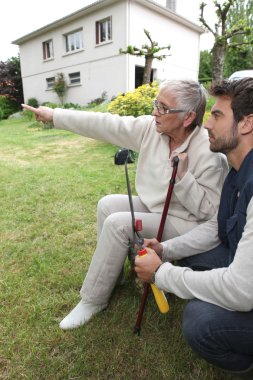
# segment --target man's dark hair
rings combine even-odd
[[[253,78],[248,77],[237,80],[223,80],[220,84],[212,86],[209,90],[209,94],[215,97],[229,97],[231,100],[231,106],[233,113],[235,122],[237,123],[243,119],[243,117],[248,115],[253,114]]]

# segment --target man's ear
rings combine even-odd
[[[196,112],[192,111],[189,112],[188,111],[184,117],[183,122],[183,126],[186,127],[187,127],[192,124],[193,120],[194,121],[196,117]]]
[[[242,135],[245,135],[251,133],[253,130],[253,114],[252,114],[245,116],[243,120],[240,123],[239,121],[240,127],[240,131]]]

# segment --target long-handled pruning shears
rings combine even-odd
[[[128,171],[127,163],[128,159],[126,159],[125,164],[125,171],[127,186],[128,195],[131,214],[132,222],[132,232],[133,236],[132,237],[132,241],[130,245],[130,250],[129,257],[130,261],[134,260],[134,259],[138,252],[138,250],[142,250],[142,247],[144,240],[141,236],[139,232],[140,231],[142,230],[142,222],[140,219],[136,220],[135,219],[133,204],[131,187],[129,178]]]

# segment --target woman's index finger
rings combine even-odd
[[[34,112],[35,114],[39,114],[39,110],[38,109],[28,105],[24,104],[22,104],[22,107],[27,110]]]

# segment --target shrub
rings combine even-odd
[[[63,103],[64,96],[67,90],[67,85],[64,74],[62,73],[57,73],[56,75],[56,79],[53,87],[53,91],[57,94],[61,103],[62,105]]]
[[[106,102],[103,103],[98,105],[93,105],[82,107],[82,109],[86,111],[99,112],[107,112],[108,110],[108,103],[104,103]]]
[[[34,108],[38,108],[39,107],[39,103],[37,99],[34,97],[33,98],[29,98],[27,102],[28,105],[34,107]]]
[[[107,97],[107,92],[105,91],[103,91],[101,95],[101,97],[96,98],[87,103],[88,106],[91,107],[102,104],[102,103],[106,101]]]
[[[28,119],[29,121],[31,120],[35,120],[35,117],[33,112],[28,110],[26,110],[24,109],[22,113],[24,118]]]
[[[0,120],[2,119],[6,119],[12,114],[18,111],[19,109],[19,107],[16,101],[11,99],[6,96],[1,96],[0,94]]]
[[[157,81],[152,83],[143,85],[139,87],[132,92],[128,92],[125,94],[120,94],[109,104],[108,109],[109,112],[123,116],[129,116],[131,115],[135,117],[143,115],[150,115],[153,110],[153,101],[156,96],[158,92],[158,85]]]
[[[52,109],[57,108],[63,108],[63,105],[57,103],[49,102],[44,102],[40,105],[44,106],[52,108]]]
[[[40,105],[44,106],[49,107],[53,109],[57,108],[72,109],[79,110],[83,108],[78,104],[72,103],[71,102],[69,103],[60,104],[51,102],[44,102]]]
[[[210,111],[215,102],[215,98],[214,97],[210,97],[209,95],[207,102],[206,109],[206,111]]]
[[[204,115],[203,122],[204,125],[206,121],[209,117],[210,117],[211,113],[210,111],[206,111]]]
[[[35,98],[30,98],[27,100],[27,104],[32,107],[37,108],[39,107],[39,103],[37,99]]]
[[[82,107],[78,104],[73,103],[69,102],[71,103],[64,103],[63,106],[64,109],[69,109],[80,110]]]

